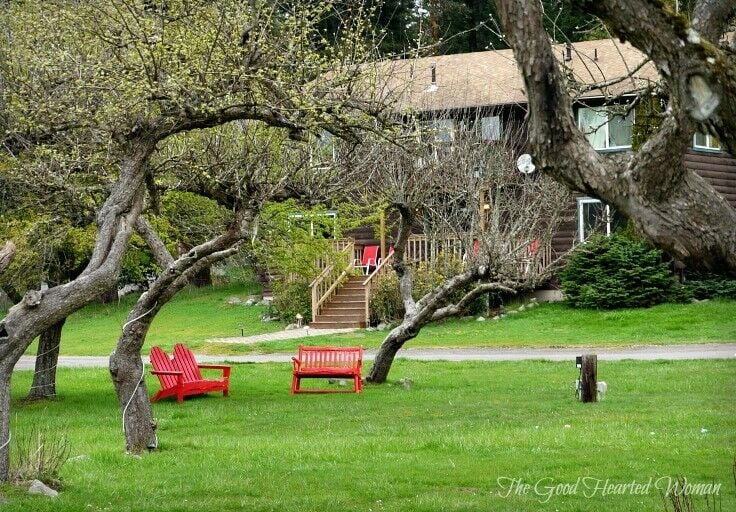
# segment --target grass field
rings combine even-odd
[[[736,301],[710,301],[696,304],[667,304],[645,309],[632,309],[609,311],[579,310],[570,308],[561,303],[543,304],[536,308],[496,321],[478,322],[474,319],[457,319],[426,327],[406,346],[417,347],[551,347],[576,346],[619,346],[649,344],[699,343],[719,341],[736,341]],[[311,345],[329,344],[336,345],[362,345],[369,348],[378,348],[386,333],[361,331],[346,334],[286,341],[278,341],[239,346],[215,344],[207,344],[199,349],[211,353],[294,351],[300,343]]]
[[[245,336],[281,330],[284,326],[277,322],[261,322],[260,317],[266,308],[262,306],[234,306],[227,303],[229,297],[236,296],[244,300],[248,295],[260,292],[256,284],[248,286],[234,285],[200,289],[189,287],[181,291],[170,303],[163,307],[151,326],[144,349],[146,354],[152,345],[160,345],[170,349],[176,342],[185,342],[196,346],[208,338],[240,336],[242,326]],[[131,295],[124,297],[119,303],[108,305],[92,304],[70,316],[63,330],[61,351],[62,355],[109,355],[115,347],[122,327],[137,298]],[[35,342],[28,352],[35,354]]]
[[[599,366],[599,377],[610,385],[606,400],[596,404],[581,404],[574,400],[571,384],[577,371],[570,363],[518,362],[490,363],[426,363],[397,360],[391,378],[410,377],[414,383],[409,391],[398,385],[367,386],[363,394],[289,396],[290,366],[281,364],[238,365],[233,370],[232,397],[212,396],[191,399],[181,406],[171,402],[155,404],[161,451],[139,459],[123,455],[120,415],[106,370],[59,370],[59,398],[51,403],[14,403],[12,429],[16,438],[35,425],[68,434],[72,456],[86,455],[62,468],[63,491],[59,498],[30,497],[6,485],[0,489],[11,501],[1,509],[9,511],[206,511],[210,510],[299,511],[663,511],[661,499],[654,482],[646,494],[602,494],[595,484],[647,483],[650,478],[664,487],[668,477],[686,476],[689,482],[721,484],[719,497],[723,511],[736,509],[736,489],[731,471],[736,449],[736,361],[668,362],[604,362]],[[30,372],[20,372],[13,379],[15,397],[23,398],[30,382]],[[550,494],[557,484],[573,484],[586,476],[572,496]],[[519,478],[532,488],[517,487],[508,496],[510,479]],[[148,379],[150,393],[158,386]],[[705,510],[699,498],[697,510]]]
[[[562,303],[547,304],[495,321],[476,322],[474,318],[453,320],[426,327],[416,339],[409,341],[411,347],[493,347],[618,346],[644,344],[694,343],[718,341],[736,341],[736,301],[714,300],[695,304],[667,304],[645,309],[632,309],[604,311],[570,309]],[[161,310],[151,326],[144,349],[146,353],[153,344],[169,349],[176,343],[183,342],[202,353],[240,353],[293,351],[300,343],[313,344],[363,345],[368,348],[378,347],[386,332],[359,331],[345,335],[263,343],[243,346],[204,343],[204,339],[239,336],[242,331],[246,336],[281,330],[285,325],[277,322],[261,322],[260,317],[267,309],[262,306],[234,306],[226,304],[230,296],[246,297],[258,291],[257,286],[232,285],[205,289],[186,288]],[[115,305],[93,304],[72,315],[63,329],[61,355],[107,355],[114,349],[120,330],[136,298],[128,296]],[[29,348],[28,353],[35,353],[35,344]]]

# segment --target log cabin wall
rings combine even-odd
[[[731,206],[736,207],[736,159],[727,153],[715,151],[709,151],[690,149],[685,156],[685,167],[695,172],[701,176],[707,181],[728,201]]]

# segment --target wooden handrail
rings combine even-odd
[[[362,282],[363,286],[369,285],[370,283],[378,274],[383,272],[384,266],[388,264],[388,263],[393,257],[394,253],[392,252],[385,258],[381,262],[367,278]]]
[[[365,318],[366,326],[368,326],[370,322],[370,302],[371,286],[373,281],[385,273],[389,263],[393,258],[395,252],[391,252],[386,258],[382,260],[380,264],[376,268],[362,283],[364,290],[365,314]]]
[[[334,265],[330,265],[326,267],[325,267],[319,275],[311,282],[309,286],[310,288],[314,287],[317,283],[319,281],[325,278],[326,275],[333,269]]]
[[[347,263],[344,268],[341,261],[328,266],[310,283],[312,310],[312,321],[315,321],[321,307],[332,295],[354,266],[354,241],[348,241],[340,252],[347,256]]]

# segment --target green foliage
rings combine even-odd
[[[370,300],[371,322],[391,322],[401,319],[404,314],[404,310],[399,291],[399,282],[397,274],[391,270],[378,277],[376,283],[372,286]],[[451,278],[461,273],[464,267],[461,260],[440,254],[432,263],[422,262],[414,269],[412,287],[412,298],[417,301]],[[465,287],[455,290],[450,296],[447,303],[456,303],[475,286],[471,283]],[[480,297],[470,305],[466,313],[473,314],[485,310],[485,297]]]
[[[660,250],[651,248],[644,243],[618,235],[607,237],[601,235],[593,237],[578,247],[571,253],[567,264],[561,274],[562,286],[567,301],[572,307],[607,309],[631,307],[646,307],[665,302],[679,295],[679,285],[667,264],[662,261],[663,254]]]
[[[28,289],[37,288],[41,283],[60,284],[74,278],[85,267],[94,246],[95,230],[93,225],[82,227],[73,226],[67,219],[45,216],[37,216],[27,220],[16,219],[0,225],[0,240],[13,240],[16,245],[16,255],[12,263],[0,277],[0,286],[16,299]]]
[[[161,202],[161,212],[170,227],[168,235],[171,239],[190,247],[200,244],[223,232],[232,215],[227,209],[211,199],[189,192],[171,191],[164,195]]]
[[[304,319],[311,319],[311,296],[309,287],[310,281],[302,278],[292,280],[278,279],[273,286],[273,295],[274,297],[272,305],[274,311],[282,320],[292,323],[296,321],[296,315],[301,314]]]
[[[256,259],[264,265],[270,274],[291,279],[295,276],[310,281],[319,274],[319,268],[316,263],[322,257],[332,262],[337,257],[331,237],[336,228],[334,217],[328,215],[329,211],[321,205],[310,209],[302,207],[292,200],[281,203],[269,203],[263,209],[258,237],[254,242],[253,251]]]
[[[369,300],[370,320],[372,324],[385,323],[390,323],[403,317],[404,311],[403,305],[399,293],[399,282],[397,274],[393,271],[388,271],[379,276],[371,288],[371,295]]]
[[[424,43],[438,44],[442,54],[449,54],[508,48],[507,41],[503,38],[496,3],[492,0],[442,0],[426,4],[425,8],[429,10],[429,20],[425,21]],[[606,36],[601,23],[593,16],[569,5],[561,0],[543,0],[545,29],[555,41],[577,41],[593,39]]]
[[[736,280],[733,276],[713,273],[696,273],[687,276],[684,287],[693,298],[701,300],[719,297],[724,298],[736,299]]]

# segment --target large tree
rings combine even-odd
[[[233,213],[226,227],[174,259],[153,226],[140,216],[136,224],[136,230],[146,242],[161,268],[160,274],[130,312],[122,330],[115,352],[110,356],[110,371],[122,411],[127,450],[135,452],[156,446],[158,442],[153,416],[143,375],[141,352],[149,327],[162,307],[204,267],[235,254],[242,243],[244,251],[251,251],[247,242],[256,238],[261,213],[266,202],[305,198],[310,201],[331,199],[346,192],[357,181],[350,170],[321,165],[310,156],[316,146],[290,142],[282,132],[252,124],[229,124],[218,129],[175,137],[157,156],[155,160],[169,163],[169,169],[161,177],[162,187],[166,182],[175,184],[176,188],[196,192],[202,197],[211,198]]]
[[[10,379],[13,366],[36,336],[113,286],[143,204],[150,159],[160,144],[177,134],[243,119],[286,130],[293,139],[301,139],[305,133],[327,129],[337,136],[354,139],[364,125],[375,130],[376,123],[363,123],[366,115],[376,118],[381,108],[359,76],[358,62],[370,55],[366,45],[368,26],[363,16],[345,21],[350,25],[340,40],[325,46],[315,26],[327,7],[310,2],[212,2],[117,0],[105,1],[14,2],[0,11],[3,32],[1,44],[2,94],[7,144],[28,140],[38,156],[39,148],[52,148],[58,138],[70,133],[96,149],[88,153],[113,163],[114,182],[97,214],[97,236],[89,264],[74,281],[42,291],[30,291],[0,322],[0,482],[9,478]]]
[[[573,118],[571,100],[542,22],[542,14],[538,3],[519,0],[497,0],[501,18],[525,82],[529,106],[529,143],[536,164],[546,173],[573,189],[601,199],[629,217],[638,231],[650,241],[684,262],[713,269],[736,269],[736,210],[702,178],[684,167],[684,154],[690,145],[695,128],[714,134],[731,154],[736,154],[736,55],[733,42],[719,42],[736,7],[732,0],[700,0],[695,3],[691,23],[660,0],[574,0],[573,5],[599,17],[614,34],[638,48],[652,61],[660,73],[662,90],[669,100],[659,128],[638,151],[621,159],[609,159],[597,153],[588,142]]]
[[[523,151],[522,131],[512,126],[507,127],[502,140],[491,142],[481,140],[480,118],[469,130],[458,126],[451,132],[442,129],[447,119],[443,114],[421,121],[400,148],[379,143],[369,150],[369,162],[381,160],[382,166],[373,166],[368,176],[366,195],[371,198],[378,192],[389,210],[398,216],[399,224],[394,253],[389,261],[398,278],[399,295],[405,312],[401,323],[390,331],[382,343],[366,379],[379,384],[385,381],[397,352],[429,323],[464,314],[475,300],[491,292],[513,294],[520,290],[533,289],[550,277],[554,264],[550,250],[552,236],[563,220],[570,193],[546,176],[521,174],[515,163]],[[455,272],[441,271],[445,278],[417,297],[415,282],[416,255],[409,250],[410,237],[418,226],[444,256],[436,255],[429,265],[457,267]]]

